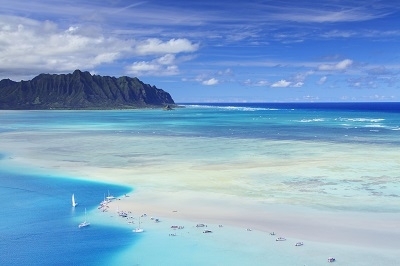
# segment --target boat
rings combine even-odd
[[[170,229],[182,229],[185,227],[183,226],[174,225],[170,227],[172,228]]]
[[[203,233],[212,233],[212,231],[210,230],[204,230]]]
[[[328,262],[334,262],[337,260],[335,258],[331,257],[329,257],[328,260]]]
[[[90,224],[91,223],[87,222],[86,217],[86,207],[85,209],[85,220],[81,223],[80,223],[78,227],[81,228],[89,226]]]
[[[276,241],[283,241],[287,240],[283,237],[280,237],[276,238]]]
[[[116,198],[112,195],[111,196],[108,190],[108,196],[105,198],[109,201],[110,201]]]
[[[107,205],[110,201],[105,199],[107,198],[106,197],[104,193],[104,198],[102,202],[100,202],[100,207],[103,207]]]
[[[118,214],[120,217],[126,217],[129,215],[127,213],[123,211],[119,211]]]
[[[140,216],[139,219],[139,226],[131,231],[135,232],[133,233],[141,233],[145,231],[143,230],[145,229],[141,228],[140,224],[141,226]]]
[[[298,242],[294,245],[297,246],[302,246],[303,244],[303,242]]]
[[[75,200],[74,194],[72,194],[72,207],[76,207],[78,204]]]

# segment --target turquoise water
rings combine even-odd
[[[79,176],[59,176],[58,172],[41,167],[32,172],[33,165],[9,168],[8,162],[13,160],[14,148],[28,160],[39,158],[56,159],[63,163],[80,162],[79,166],[137,170],[136,175],[158,167],[179,173],[194,169],[188,175],[215,167],[238,168],[237,175],[219,176],[217,170],[209,173],[213,183],[206,183],[202,189],[218,193],[225,193],[253,198],[267,205],[271,203],[305,206],[321,210],[352,211],[371,213],[400,213],[400,158],[398,150],[400,146],[400,103],[377,104],[366,103],[358,104],[187,104],[172,111],[152,110],[74,111],[0,111],[0,202],[6,203],[0,210],[0,265],[107,265],[121,253],[129,257],[139,239],[122,228],[101,226],[92,221],[92,227],[79,230],[76,223],[83,219],[84,209],[95,209],[107,191],[111,191],[115,196],[130,192],[128,187],[78,180]],[[70,197],[74,192],[80,205],[74,210],[70,207]],[[202,246],[193,241],[191,249],[199,249],[196,256],[202,257]],[[229,192],[220,187],[219,178],[231,186]],[[247,255],[252,253],[244,253],[239,261],[245,264]],[[152,261],[159,261],[154,255],[167,253],[154,251]],[[183,190],[190,186],[182,183],[177,185]],[[234,265],[235,258],[225,259]],[[141,257],[141,264],[147,265],[146,260]],[[187,242],[178,243],[183,248]],[[190,262],[189,254],[184,261]],[[166,178],[165,186],[170,186]],[[198,259],[206,263],[207,259]],[[293,261],[292,257],[284,261]]]
[[[78,229],[78,223],[84,219],[84,208],[90,209],[96,208],[103,198],[104,194],[110,190],[118,195],[129,192],[127,188],[113,185],[72,180],[67,178],[31,175],[27,173],[6,172],[4,164],[0,163],[0,200],[4,204],[0,211],[0,246],[1,254],[0,265],[101,265],[108,261],[110,256],[136,241],[134,236],[127,236],[123,230],[117,227],[115,228],[98,225],[93,220],[91,228]],[[74,209],[71,205],[71,193],[75,193],[79,205]]]

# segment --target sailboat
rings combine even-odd
[[[111,196],[109,190],[108,192],[108,196],[105,198],[109,201],[110,201],[114,199],[116,198],[112,195]]]
[[[86,227],[90,225],[90,223],[86,221],[86,207],[85,210],[85,218],[84,222],[80,223],[78,227],[81,228]]]
[[[72,207],[76,207],[78,204],[75,200],[74,194],[72,194]]]
[[[139,226],[136,228],[132,230],[133,232],[137,233],[141,233],[145,230],[140,226],[141,225],[140,216],[139,218]]]

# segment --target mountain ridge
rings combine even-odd
[[[9,109],[11,110],[22,109],[118,109],[161,107],[175,104],[170,94],[161,89],[144,83],[137,78],[131,78],[126,76],[122,76],[118,78],[109,76],[92,75],[86,71],[75,70],[73,73],[65,74],[40,74],[32,79],[27,81],[16,82],[9,79],[4,79],[0,81],[0,109]]]

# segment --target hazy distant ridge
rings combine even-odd
[[[148,84],[145,84],[137,78],[132,78],[125,76],[117,78],[108,76],[91,75],[89,72],[83,72],[79,70],[75,70],[72,74],[40,74],[31,80],[16,82],[9,79],[0,80],[0,109],[102,109],[125,108],[133,108],[154,107],[175,104],[169,93]]]

